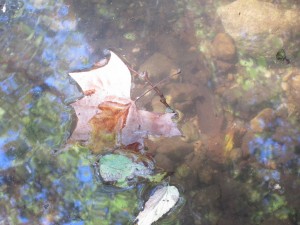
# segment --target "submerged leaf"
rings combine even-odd
[[[138,215],[135,221],[138,225],[150,225],[159,219],[165,214],[172,208],[175,206],[179,199],[179,193],[178,189],[174,186],[165,186],[156,190],[153,195],[149,198],[145,205],[144,209]]]

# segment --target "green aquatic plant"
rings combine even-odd
[[[98,11],[97,12],[99,15],[107,19],[111,19],[115,17],[115,12],[113,12],[110,8],[105,5],[107,4],[103,4],[99,3],[100,4],[97,4]]]
[[[287,58],[286,53],[284,49],[280,49],[276,54],[276,59],[279,61],[285,61],[288,65],[290,62],[291,61]]]
[[[184,164],[180,165],[180,166],[176,168],[175,175],[178,179],[182,179],[187,177],[191,172],[191,168],[186,164]]]
[[[253,58],[244,59],[240,59],[239,63],[240,63],[241,66],[245,68],[246,73],[245,76],[254,80],[260,78],[267,70],[267,64],[265,59],[261,57],[256,60],[252,59]]]
[[[262,57],[260,57],[255,60],[252,58],[242,58],[239,60],[239,64],[244,68],[245,74],[238,76],[237,81],[237,83],[243,87],[243,89],[247,91],[252,89],[257,82],[262,83],[264,82],[264,80],[268,73],[266,60]]]
[[[131,41],[135,41],[136,39],[136,34],[132,32],[128,32],[124,34],[123,37],[127,40]]]

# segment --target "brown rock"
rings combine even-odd
[[[166,77],[171,74],[172,70],[177,68],[175,64],[166,56],[160,53],[155,53],[150,57],[140,66],[139,71],[146,71],[148,72],[150,77],[153,77],[161,79],[164,77]]]
[[[156,165],[160,168],[164,169],[166,171],[170,171],[168,172],[174,171],[174,165],[175,163],[170,160],[165,154],[159,153],[155,156]]]
[[[198,189],[193,200],[197,202],[197,205],[206,207],[213,206],[218,202],[221,194],[220,187],[217,185],[213,185],[203,188]]]
[[[208,185],[208,184],[212,184],[213,178],[215,174],[216,173],[214,169],[209,166],[204,166],[206,167],[200,167],[197,172],[198,178],[201,184],[202,183]]]
[[[173,138],[164,139],[163,141],[162,141],[158,143],[158,147],[156,150],[157,153],[161,153],[166,155],[172,160],[176,160],[177,163],[184,160],[185,156],[186,156],[193,151],[194,147],[193,144],[187,143],[183,141],[177,137]]]
[[[297,90],[297,94],[299,97],[300,93],[300,73],[298,76],[297,74],[294,78],[293,76],[292,87],[296,92]]]
[[[203,94],[201,99],[197,101],[196,102],[196,108],[197,114],[199,121],[199,127],[202,133],[209,135],[214,135],[220,132],[221,131],[224,120],[224,118],[223,114],[219,113],[217,108],[219,104],[218,99],[217,99],[213,96],[208,88],[204,86],[202,86],[198,89],[201,90]]]
[[[171,84],[166,86],[166,89],[168,89],[166,93],[167,95],[171,96],[171,98],[170,105],[176,109],[177,109],[183,112],[190,111],[190,109],[194,107],[195,101],[195,100],[201,96],[202,92],[201,86],[197,86],[193,84],[187,83],[177,83],[175,84]]]
[[[285,88],[284,90],[286,94],[287,98],[287,102],[288,116],[295,116],[296,118],[300,118],[300,103],[299,105],[300,99],[300,70],[296,68],[292,68],[282,79],[284,82],[280,85],[285,84]]]
[[[178,38],[178,37],[176,38],[169,34],[165,33],[165,34],[160,35],[156,41],[160,52],[169,58],[175,61],[177,61],[181,56],[181,52],[183,44]]]
[[[227,34],[225,33],[220,33],[218,34],[217,34],[213,41],[212,45],[213,49],[213,56],[218,59],[224,61],[229,62],[235,59],[236,53],[236,51],[233,39]]]
[[[234,64],[230,63],[220,60],[216,60],[215,62],[217,67],[219,71],[220,72],[225,73],[234,69]]]
[[[287,90],[289,99],[289,102],[295,105],[298,105],[298,108],[300,108],[299,106],[300,100],[300,73],[292,77],[289,82],[289,89]]]
[[[260,133],[264,131],[270,127],[272,122],[275,118],[275,114],[272,108],[266,108],[259,112],[257,116],[250,121],[250,125],[251,129],[255,132]]]
[[[251,155],[250,149],[249,148],[249,144],[255,137],[255,135],[253,131],[249,130],[243,137],[242,142],[242,148],[241,146],[242,153],[242,157],[245,159],[249,158]]]

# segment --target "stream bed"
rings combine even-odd
[[[133,187],[123,189],[105,185],[99,177],[95,168],[100,151],[93,150],[87,146],[68,142],[76,123],[76,117],[70,104],[83,96],[82,90],[67,73],[90,69],[104,57],[105,48],[117,52],[135,71],[148,71],[151,82],[158,83],[180,68],[180,75],[172,77],[159,86],[169,105],[179,113],[177,124],[183,135],[178,137],[149,137],[145,143],[145,153],[153,158],[157,167],[170,174],[163,184],[178,187],[181,197],[180,203],[155,224],[194,225],[232,225],[236,224],[289,225],[300,225],[300,26],[300,3],[295,0],[235,0],[158,0],[152,1],[112,0],[0,0],[0,225],[94,225],[118,225],[133,224],[136,217],[155,188],[153,183],[142,180]],[[136,104],[139,108],[155,112],[165,112],[165,108],[156,92],[149,92]],[[150,88],[133,76],[132,98],[137,98]]]

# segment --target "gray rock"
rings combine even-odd
[[[253,56],[263,56],[267,58],[274,58],[278,50],[284,47],[290,55],[293,52],[299,51],[299,46],[295,42],[300,41],[295,37],[300,34],[300,28],[299,24],[300,20],[300,15],[299,11],[282,9],[271,3],[254,0],[238,0],[226,5],[218,8],[217,12],[227,33],[233,38],[239,50]]]

